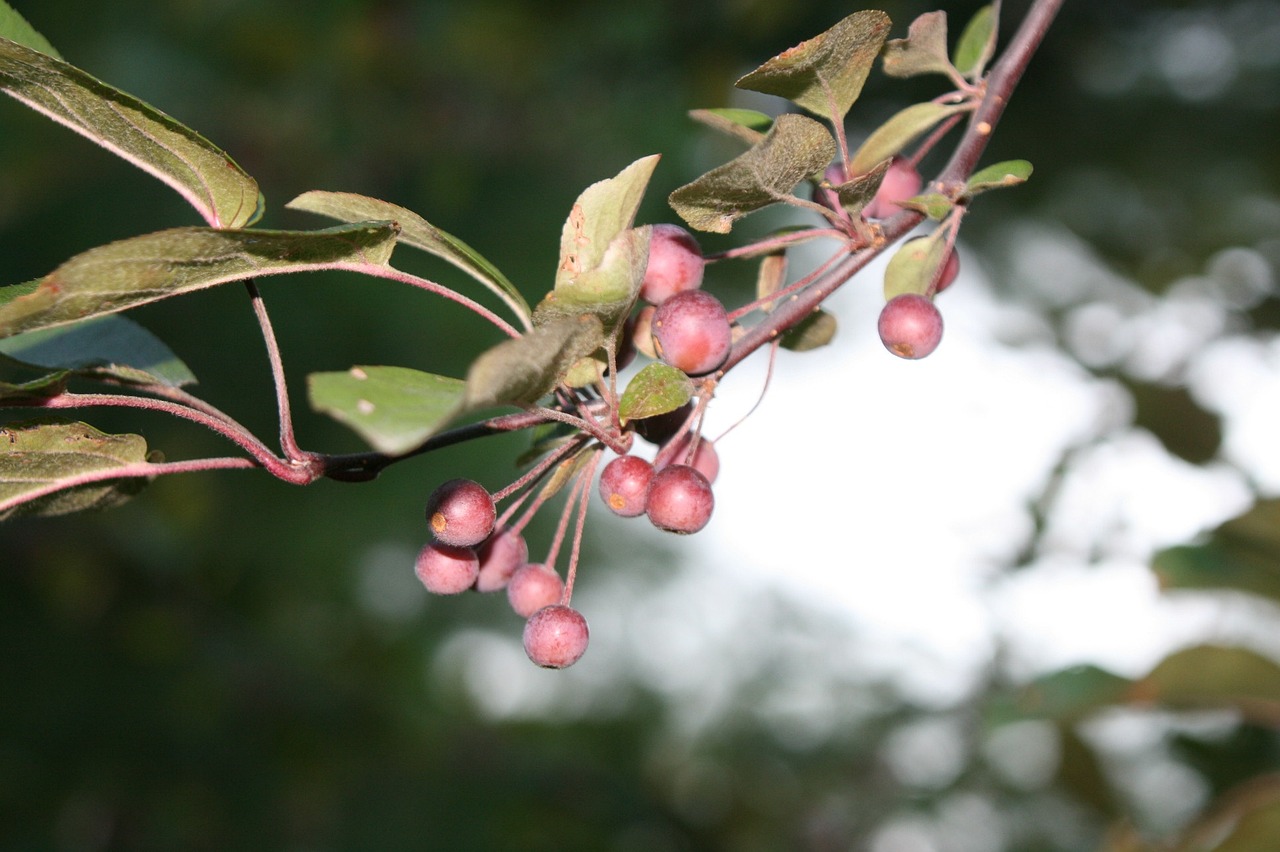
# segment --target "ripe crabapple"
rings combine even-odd
[[[699,244],[692,234],[681,226],[673,224],[657,224],[652,226],[647,266],[638,297],[656,306],[678,292],[700,288],[703,278],[705,261]]]
[[[459,594],[472,587],[479,573],[479,559],[471,547],[456,547],[431,541],[420,550],[415,563],[415,573],[428,591],[436,594],[447,595]]]
[[[705,476],[709,483],[714,483],[718,475],[720,464],[713,442],[708,438],[700,437],[690,460],[689,450],[693,437],[692,433],[687,433],[672,445],[662,450],[656,462],[659,471],[672,463],[689,464]]]
[[[929,298],[916,294],[902,294],[891,299],[882,310],[878,322],[878,332],[883,343],[892,353],[906,359],[918,359],[929,355],[939,344],[943,331],[943,321],[940,313]]]
[[[609,462],[602,471],[599,485],[600,495],[611,511],[622,517],[634,517],[644,513],[646,495],[654,472],[652,464],[646,460],[632,455],[622,455]]]
[[[451,546],[472,546],[483,542],[492,532],[496,518],[495,506],[489,492],[478,483],[467,479],[453,479],[438,486],[427,501],[426,516],[437,541]]]
[[[653,524],[661,529],[681,534],[687,534],[699,531],[709,522],[714,506],[714,499],[710,483],[702,473],[689,465],[675,464],[656,472],[651,482],[646,503],[646,513]]]
[[[530,660],[541,667],[560,669],[571,665],[581,658],[587,648],[589,640],[589,630],[586,620],[577,610],[561,605],[551,605],[537,611],[527,620],[523,633],[523,645]]]
[[[718,369],[728,357],[732,344],[732,329],[723,305],[716,297],[702,290],[688,290],[673,295],[658,306],[653,318],[652,333],[656,352],[663,361],[692,376],[704,375]]]
[[[953,249],[948,255],[943,267],[942,271],[935,289],[935,295],[948,288],[958,275],[959,269],[959,264],[958,253]]]
[[[507,585],[508,600],[513,610],[520,615],[527,618],[540,609],[559,602],[564,588],[562,579],[554,570],[541,563],[528,563],[517,569],[512,575]]]
[[[515,571],[527,562],[528,554],[527,543],[522,535],[505,526],[496,530],[477,551],[479,562],[479,571],[474,587],[478,592],[491,592],[504,588]]]
[[[901,211],[900,202],[919,194],[922,186],[922,180],[919,173],[908,159],[895,155],[872,201],[864,209],[865,216],[873,218],[887,218]]]

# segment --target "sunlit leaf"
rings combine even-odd
[[[19,514],[56,515],[117,505],[137,493],[146,485],[145,466],[148,456],[145,440],[139,435],[109,435],[83,423],[38,420],[0,426],[0,521]]]
[[[577,198],[562,229],[559,261],[554,282],[557,290],[574,285],[579,277],[600,267],[619,236],[631,228],[651,176],[659,158],[654,155],[637,160],[616,176],[591,185]]]
[[[394,247],[398,230],[392,222],[347,225],[319,231],[229,231],[206,228],[181,228],[153,233],[100,246],[73,257],[42,279],[37,289],[0,305],[0,337],[104,315],[202,288],[263,275],[386,264]]]
[[[829,130],[817,121],[795,114],[787,114],[779,117],[768,134],[760,143],[737,158],[674,191],[670,197],[671,206],[693,229],[728,234],[737,218],[786,199],[800,182],[824,169],[836,155],[836,145]]]
[[[473,362],[468,373],[464,407],[467,411],[502,406],[530,407],[551,391],[570,367],[581,358],[590,354],[603,344],[603,325],[593,313],[553,320],[515,339],[505,341],[488,350]]]
[[[194,131],[151,106],[100,81],[81,70],[39,51],[0,37],[0,90],[116,154],[171,186],[215,228],[242,228],[257,220],[263,203],[256,182],[222,151]]]
[[[817,309],[782,335],[780,341],[782,347],[791,351],[800,352],[810,351],[826,346],[834,339],[838,324],[835,316],[821,309]]]
[[[177,387],[195,382],[195,377],[187,366],[155,335],[126,317],[113,315],[88,320],[68,326],[42,329],[0,339],[0,352],[24,363],[47,368],[65,369],[89,376],[110,378],[128,383],[165,385]]]
[[[1010,160],[997,163],[975,172],[969,179],[966,185],[966,194],[972,196],[989,190],[1021,184],[1029,178],[1033,170],[1032,164],[1025,160]]]
[[[755,110],[735,108],[721,108],[717,109],[697,109],[689,112],[690,117],[703,124],[742,141],[749,145],[754,145],[762,139],[772,125],[773,119],[768,115]]]
[[[694,389],[692,381],[681,370],[662,363],[652,363],[643,368],[631,379],[622,395],[619,406],[619,415],[624,424],[630,420],[651,417],[676,410],[692,398]]]
[[[1168,589],[1232,588],[1256,594],[1280,601],[1280,500],[1261,500],[1244,515],[1227,522],[1215,530],[1207,542],[1170,548],[1156,554],[1152,567],[1162,587]]]
[[[60,55],[48,40],[31,26],[17,11],[4,2],[0,0],[0,38],[7,39],[60,60]]]
[[[413,211],[386,201],[351,193],[320,191],[309,191],[290,201],[286,207],[315,213],[349,223],[383,220],[396,222],[400,227],[400,242],[442,258],[465,272],[493,292],[507,304],[517,316],[527,321],[531,318],[531,309],[519,291],[498,268],[460,239],[435,227]]]
[[[622,230],[607,248],[597,265],[559,283],[538,305],[534,313],[535,326],[588,313],[595,315],[600,320],[605,336],[610,335],[629,313],[637,297],[647,266],[651,226]]]
[[[312,373],[308,378],[309,399],[313,408],[332,417],[352,429],[379,452],[396,455],[409,451],[447,426],[457,414],[465,396],[466,383],[457,379],[394,366],[358,366],[343,372]]]
[[[908,77],[926,73],[939,73],[947,75],[953,70],[947,51],[947,17],[944,11],[935,11],[920,15],[910,25],[907,38],[890,40],[886,43],[883,58],[883,69],[887,75],[897,77]]]
[[[841,121],[858,97],[888,33],[891,23],[887,15],[879,11],[869,10],[854,13],[823,33],[781,53],[737,81],[736,87],[783,97],[819,116]]]
[[[926,102],[912,105],[901,110],[868,136],[851,158],[850,169],[852,174],[863,174],[882,161],[895,155],[914,140],[947,118],[968,108],[964,105]]]
[[[999,11],[999,2],[980,8],[966,26],[957,42],[952,62],[961,74],[971,79],[976,79],[981,76],[987,64],[995,54]]]
[[[946,240],[941,230],[936,230],[927,236],[913,238],[901,244],[886,267],[884,281],[884,293],[886,301],[903,294],[929,295],[940,275],[946,256]]]

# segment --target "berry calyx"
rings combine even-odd
[[[540,609],[559,602],[563,593],[564,585],[559,575],[552,569],[541,563],[528,563],[517,569],[510,578],[507,584],[508,601],[514,611],[523,617],[528,618]]]
[[[455,479],[446,482],[437,487],[428,500],[426,510],[426,517],[436,540],[440,543],[457,547],[473,546],[483,542],[492,532],[496,518],[496,510],[492,498],[486,489],[477,482],[466,479]]]
[[[415,574],[429,592],[442,595],[460,594],[473,586],[479,573],[479,561],[474,549],[467,547],[456,547],[431,541],[419,551],[415,565]]]
[[[570,607],[557,604],[545,607],[534,613],[527,621],[523,633],[523,644],[529,659],[541,667],[559,669],[567,667],[578,661],[586,651],[589,640],[589,628],[583,615]]]
[[[732,329],[723,305],[716,297],[702,290],[689,290],[673,295],[658,306],[652,321],[652,333],[655,350],[664,362],[681,370],[692,377],[714,372],[727,360],[732,344]]]
[[[676,293],[701,287],[705,264],[700,245],[691,233],[679,225],[671,224],[657,224],[652,226],[647,266],[638,296],[649,304],[658,305]]]
[[[654,472],[652,464],[644,459],[631,455],[622,455],[609,462],[602,471],[599,487],[601,497],[612,512],[622,517],[634,517],[644,513],[647,491]]]
[[[692,466],[681,464],[674,464],[656,472],[651,482],[646,502],[646,513],[652,523],[660,529],[681,534],[688,534],[699,531],[709,522],[714,506],[714,499],[710,483],[704,475]]]
[[[882,310],[878,322],[878,333],[887,350],[905,359],[920,359],[930,354],[940,342],[943,331],[943,323],[941,315],[930,299],[917,294],[902,294],[891,299]]]
[[[492,592],[505,588],[514,572],[527,562],[528,554],[527,543],[522,535],[506,527],[502,527],[495,531],[478,550],[479,570],[474,587],[479,592]]]

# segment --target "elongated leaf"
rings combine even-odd
[[[0,0],[0,38],[4,38],[38,51],[57,59],[61,59],[60,54],[46,38],[37,31],[15,10],[6,3]]]
[[[313,373],[308,378],[308,391],[312,407],[348,426],[379,452],[396,455],[409,451],[446,427],[459,411],[465,395],[465,383],[460,380],[395,366],[358,366],[343,372]]]
[[[882,161],[900,152],[904,147],[948,117],[966,109],[965,105],[925,102],[906,107],[870,134],[852,157],[850,169],[853,174],[863,174]]]
[[[600,267],[619,236],[631,228],[658,159],[657,154],[635,161],[616,176],[593,184],[583,191],[575,202],[562,229],[559,260],[555,280],[556,289],[572,287],[579,277]]]
[[[196,382],[195,377],[187,366],[157,337],[138,324],[122,316],[113,315],[92,319],[69,326],[39,330],[0,339],[0,352],[24,363],[47,368],[63,369],[95,377],[106,377],[129,383],[158,384],[176,387]]]
[[[689,112],[690,117],[703,124],[742,141],[749,145],[755,145],[761,140],[772,125],[773,119],[766,114],[755,110],[732,108],[721,108],[717,109],[697,109]]]
[[[138,492],[148,481],[137,469],[148,460],[145,440],[139,435],[109,435],[83,423],[37,420],[0,427],[0,521],[18,514],[56,515],[117,505]],[[118,472],[126,476],[111,476]]]
[[[655,363],[648,365],[633,376],[623,393],[619,405],[619,415],[624,424],[630,420],[656,416],[676,410],[692,398],[694,388],[691,380],[680,370],[665,364]]]
[[[960,73],[971,79],[976,79],[981,76],[987,64],[995,54],[999,12],[999,2],[980,8],[966,26],[957,42],[952,61]]]
[[[394,248],[398,228],[391,222],[373,222],[306,232],[276,231],[228,231],[206,228],[179,228],[136,237],[94,248],[69,260],[42,279],[36,290],[0,305],[0,338],[116,312],[190,291],[257,276],[333,268],[347,268],[385,264]]]
[[[965,193],[971,196],[994,189],[1017,185],[1026,181],[1032,173],[1033,167],[1031,163],[1025,160],[1010,160],[997,163],[975,172],[967,181]]]
[[[245,228],[260,216],[263,202],[256,183],[228,155],[179,122],[147,104],[100,81],[80,69],[31,48],[0,37],[0,90],[91,140],[168,184],[199,212],[210,226],[224,228]]]
[[[818,122],[797,114],[787,114],[779,117],[763,141],[745,153],[673,192],[669,199],[672,207],[694,229],[727,234],[738,218],[785,199],[801,181],[823,170],[835,156],[836,144],[827,128]]]
[[[946,240],[941,230],[936,230],[927,236],[914,238],[902,243],[886,267],[884,282],[884,293],[886,301],[903,294],[929,295],[940,275],[946,256]]]
[[[497,267],[461,240],[437,228],[412,211],[395,204],[366,196],[343,192],[309,191],[290,201],[285,207],[311,212],[349,223],[383,220],[394,221],[401,227],[399,241],[443,259],[465,272],[500,297],[527,326],[532,312],[521,293]]]
[[[940,73],[946,75],[953,69],[947,50],[947,14],[940,10],[920,15],[910,25],[907,38],[890,40],[885,46],[883,61],[884,73],[896,77],[908,77],[926,73]]]
[[[781,53],[737,81],[736,87],[784,97],[816,115],[835,121],[841,121],[858,97],[892,24],[884,12],[869,10],[854,13],[823,33]]]
[[[469,370],[463,409],[468,411],[501,406],[529,407],[551,391],[575,362],[601,346],[604,338],[602,323],[593,313],[553,320],[516,339],[505,341],[487,351],[474,361]]]

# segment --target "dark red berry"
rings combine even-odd
[[[553,605],[538,610],[527,620],[523,633],[523,645],[530,660],[541,667],[560,669],[571,665],[578,661],[586,651],[589,640],[589,630],[586,620],[578,611],[564,605]]]
[[[728,357],[732,344],[732,329],[723,305],[716,297],[702,290],[688,290],[674,295],[659,305],[653,317],[652,332],[656,352],[663,361],[692,376],[704,375],[718,369]]]
[[[878,331],[884,345],[894,354],[907,359],[918,359],[929,355],[939,344],[943,331],[943,323],[941,315],[930,299],[916,294],[902,294],[891,299],[882,310],[878,322]]]
[[[436,540],[444,544],[456,546],[472,546],[483,542],[492,532],[496,517],[495,507],[491,496],[479,483],[465,479],[454,479],[440,485],[429,498],[426,509],[426,517]]]
[[[660,304],[676,293],[700,287],[704,271],[704,258],[697,240],[683,227],[673,224],[658,224],[652,226],[647,267],[639,293],[640,298],[654,305]]]
[[[468,547],[456,547],[431,541],[420,550],[415,563],[415,573],[428,591],[436,594],[447,595],[458,594],[472,587],[479,573],[479,562],[475,551]]]
[[[623,455],[614,459],[607,464],[602,472],[599,485],[601,497],[609,508],[616,514],[623,517],[634,517],[645,512],[645,499],[653,472],[653,465],[646,460],[632,455]]]
[[[646,504],[646,513],[653,524],[661,529],[682,534],[697,532],[709,522],[714,506],[714,499],[710,483],[704,475],[690,465],[674,464],[655,473],[649,488]]]

